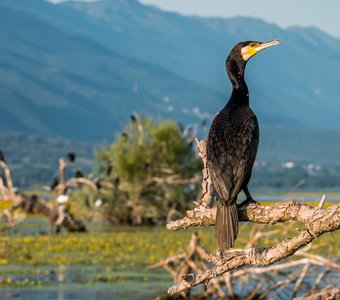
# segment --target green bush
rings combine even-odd
[[[107,146],[100,150],[96,155],[97,167],[97,172],[104,181],[112,183],[111,195],[105,197],[106,211],[111,221],[119,223],[127,223],[140,224],[148,222],[157,222],[164,221],[170,208],[174,207],[182,211],[187,208],[189,202],[195,199],[197,190],[189,181],[200,171],[200,163],[192,147],[185,136],[184,138],[179,127],[174,121],[167,121],[155,122],[149,118],[145,117],[131,121],[126,127],[123,134],[119,135],[113,145]]]

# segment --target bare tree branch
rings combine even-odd
[[[62,158],[60,158],[59,161],[59,182],[60,184],[64,184],[65,182],[65,173],[66,163],[64,159]]]
[[[313,207],[293,201],[286,202],[268,206],[262,206],[259,204],[250,204],[244,207],[239,208],[238,212],[239,216],[239,221],[247,221],[260,224],[269,224],[271,225],[283,222],[294,221],[304,224],[305,229],[301,229],[295,237],[286,239],[271,247],[265,248],[252,248],[245,250],[235,250],[226,252],[222,252],[218,250],[206,256],[206,260],[214,264],[211,269],[195,274],[188,274],[182,277],[183,278],[170,288],[167,293],[172,294],[185,291],[196,285],[209,282],[212,279],[233,270],[237,270],[242,267],[255,267],[236,271],[239,272],[245,272],[256,267],[269,266],[290,256],[309,243],[324,233],[334,231],[340,229],[340,204],[331,207],[327,209],[322,208],[327,196],[323,196],[318,207]],[[195,209],[187,212],[185,217],[179,220],[171,222],[167,225],[167,229],[174,230],[183,229],[196,226],[212,226],[215,224],[216,212],[216,208],[209,208],[206,201],[201,200]],[[299,251],[299,255],[305,257],[300,262],[290,263],[296,265],[302,262],[306,262],[301,275],[297,273],[298,282],[295,287],[295,293],[298,290],[306,274],[310,264],[320,264],[337,270],[339,267],[337,264],[325,259]],[[206,166],[205,149],[206,145],[205,141],[196,142],[200,151],[204,166],[203,173],[203,197],[208,192],[210,201],[212,198],[213,192],[212,188],[208,189],[206,183],[211,182],[209,178],[209,171]],[[282,287],[292,281],[288,278],[289,280],[282,281],[269,289],[281,286]],[[260,236],[255,236],[253,238],[255,242]],[[261,281],[257,287],[259,290],[262,285]],[[274,268],[278,266],[272,266],[264,269]]]
[[[278,203],[271,206],[262,206],[259,204],[250,204],[238,210],[239,216],[239,221],[247,221],[260,224],[268,224],[273,225],[280,222],[293,221],[299,221],[307,226],[311,226],[315,217],[324,215],[324,210],[317,207],[312,207],[308,205],[293,201],[289,201],[282,203]],[[185,228],[197,226],[212,226],[215,224],[216,212],[216,207],[207,210],[195,209],[187,212],[187,217],[168,223],[167,228],[171,230],[185,229]],[[340,207],[338,206],[329,210],[330,213],[339,214]]]
[[[218,250],[207,256],[207,261],[212,262],[215,266],[209,270],[196,274],[187,274],[178,282],[173,286],[169,288],[168,293],[172,294],[185,291],[196,285],[207,282],[212,279],[229,271],[251,266],[256,267],[268,266],[290,256],[322,234],[326,232],[331,232],[340,228],[340,204],[323,210],[323,207],[326,197],[325,194],[322,198],[318,207],[313,207],[293,201],[286,202],[268,206],[262,206],[258,204],[250,204],[244,207],[238,209],[239,221],[246,221],[261,224],[268,224],[273,225],[281,222],[294,221],[300,222],[305,225],[305,229],[301,230],[298,235],[292,238],[284,240],[274,246],[266,248],[252,248],[240,251],[236,251],[222,252]],[[198,203],[198,207],[186,213],[187,216],[179,220],[171,222],[167,225],[167,229],[174,230],[183,229],[196,226],[214,226],[216,217],[216,208],[210,208],[213,192],[211,181],[206,163],[206,141],[196,141],[203,163],[202,200]],[[318,257],[312,257],[307,254],[300,251],[300,255],[306,257],[310,261],[314,263],[326,263]],[[303,280],[308,269],[309,261],[300,275],[298,284],[295,286],[296,292]],[[328,266],[337,268],[339,266],[328,261]],[[254,240],[259,239],[255,235]]]
[[[297,281],[296,282],[293,292],[292,296],[290,297],[293,299],[295,297],[299,290],[303,281],[306,276],[307,273],[310,266],[310,264],[308,263],[306,264],[305,264],[301,271],[301,273]]]
[[[5,186],[2,176],[1,172],[0,174],[0,198],[4,200],[5,199],[9,199],[12,198],[8,195],[10,195],[8,188]]]
[[[93,190],[97,191],[97,187],[94,182],[89,179],[82,177],[78,177],[80,178],[72,178],[65,182],[57,185],[54,190],[61,194],[63,194],[67,188],[71,187],[70,186],[79,184],[80,185],[86,185],[93,189]]]
[[[298,220],[304,223],[307,228],[303,230],[295,237],[286,239],[275,246],[267,248],[252,248],[247,250],[223,252],[216,251],[208,256],[207,260],[215,264],[213,268],[205,272],[186,277],[191,280],[184,279],[177,284],[168,289],[168,293],[171,294],[186,290],[196,285],[209,281],[209,280],[227,272],[241,267],[250,266],[266,266],[272,264],[292,255],[299,249],[312,241],[323,233],[335,231],[340,228],[340,205],[331,207],[325,210],[317,209],[317,210],[305,205],[294,205],[292,207],[302,207],[302,211],[291,211],[290,218],[288,217],[286,208],[277,210],[279,216],[275,216],[273,208],[281,205],[275,205],[271,207],[262,207],[258,205],[251,205],[251,206],[261,207],[262,214],[256,216],[252,214],[245,214],[258,222],[271,224],[279,221]],[[249,209],[244,210],[249,212]]]
[[[7,225],[10,228],[12,228],[16,225],[21,222],[25,219],[25,216],[23,215],[17,216],[13,216],[13,214],[7,209],[3,209],[5,210],[0,211],[0,221],[2,218],[6,219]]]
[[[213,196],[214,192],[212,183],[211,179],[209,175],[209,171],[207,166],[207,162],[206,155],[207,157],[206,148],[206,142],[205,140],[201,140],[195,139],[198,150],[203,163],[202,178],[202,198],[198,205],[204,208],[210,207],[212,204]]]
[[[332,300],[340,300],[340,285],[332,287],[329,286],[319,290],[314,291],[300,298],[297,299],[299,300],[321,300],[325,299]]]
[[[1,177],[0,184],[0,190],[3,195],[3,198],[9,198],[9,199],[14,197],[15,191],[13,185],[10,168],[9,167],[7,163],[1,160],[0,161],[0,167],[4,169],[6,178],[7,186],[6,188],[4,185],[3,180]]]

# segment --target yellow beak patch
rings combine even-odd
[[[281,43],[277,40],[273,40],[273,41],[261,43],[257,42],[250,43],[250,44],[242,48],[241,49],[241,55],[244,61],[248,61],[251,57],[255,55],[259,52],[269,47],[274,46],[279,44]]]
[[[248,61],[251,57],[258,53],[260,51],[256,51],[256,48],[253,46],[246,46],[242,48],[241,49],[241,55],[244,61]]]

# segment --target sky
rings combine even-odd
[[[340,9],[340,0],[286,0],[282,1],[268,0],[231,0],[140,0],[137,1],[146,4],[153,4],[163,9],[189,15],[228,17],[243,16],[248,16],[262,19],[268,22],[273,23],[285,28],[291,26],[314,26],[336,37],[340,38],[340,19],[339,15]],[[49,0],[52,2],[60,2],[66,0]],[[82,0],[85,1],[94,1],[92,0]]]

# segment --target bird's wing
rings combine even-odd
[[[241,163],[244,163],[244,176],[240,185],[236,188],[241,189],[248,183],[250,178],[254,162],[255,162],[258,147],[259,143],[259,128],[257,120],[255,115],[251,115],[251,117],[247,123],[248,126],[244,127],[242,135],[243,136],[241,144],[243,145],[243,156],[240,160]]]
[[[249,178],[256,155],[259,138],[258,125],[255,115],[251,115],[249,122],[243,122],[247,126],[230,127],[226,127],[215,130],[216,134],[209,134],[208,145],[209,158],[208,163],[209,172],[210,172],[215,190],[221,201],[233,200],[236,197],[245,181]]]

